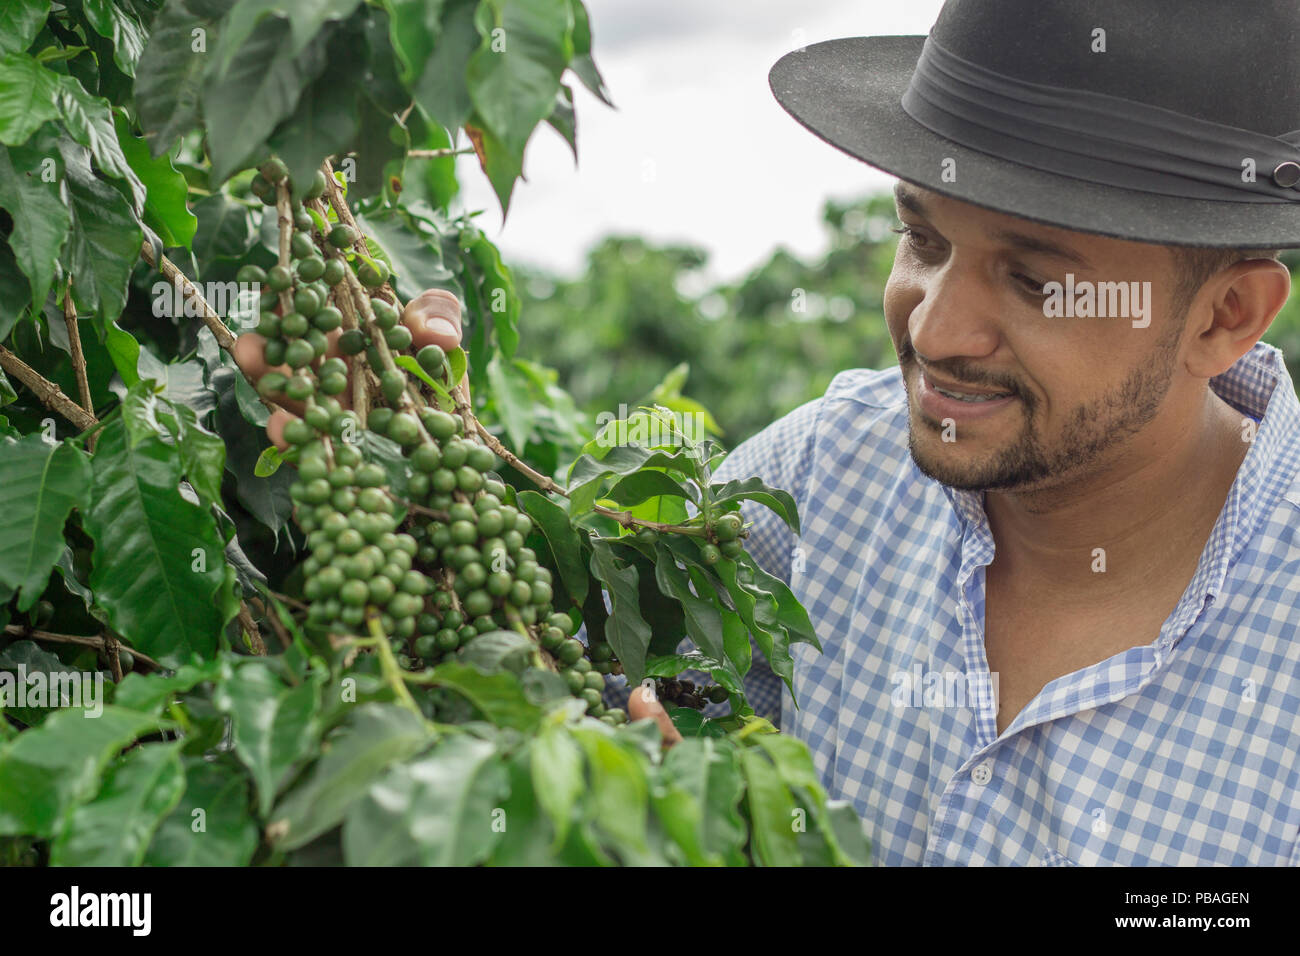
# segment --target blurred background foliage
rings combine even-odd
[[[835,374],[848,368],[883,368],[897,363],[883,315],[883,295],[898,237],[889,230],[896,225],[892,195],[884,192],[848,202],[827,201],[822,216],[829,240],[828,252],[818,261],[805,262],[781,247],[740,282],[702,289],[700,279],[708,252],[686,245],[654,245],[634,236],[607,236],[588,251],[585,272],[575,278],[560,278],[516,264],[513,268],[522,303],[520,356],[550,366],[588,418],[645,400],[672,369],[687,362],[690,374],[680,390],[713,413],[727,447],[733,447],[804,402],[822,395]],[[1284,351],[1293,380],[1300,379],[1300,283],[1264,338]],[[1282,254],[1293,275],[1300,269],[1300,249]]]

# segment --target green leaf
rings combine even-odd
[[[147,851],[144,863],[150,866],[244,866],[248,864],[260,840],[258,828],[250,812],[247,778],[225,761],[211,762],[199,757],[184,757],[185,792],[173,811],[162,820]]]
[[[60,261],[73,279],[73,295],[79,311],[93,312],[105,322],[117,319],[125,305],[131,269],[139,257],[143,235],[132,208],[117,189],[95,177],[80,147],[67,140],[60,140],[59,148],[64,160],[64,174],[61,184],[61,194],[72,213],[72,228]]]
[[[0,8],[0,53],[23,52],[35,40],[51,9],[51,0],[7,0]]]
[[[112,177],[126,180],[131,190],[133,211],[139,213],[143,210],[146,198],[145,187],[125,156],[115,130],[111,104],[106,99],[89,95],[74,78],[60,77],[60,104],[66,126],[73,140],[90,150],[101,170]]]
[[[104,329],[105,334],[104,343],[114,367],[128,388],[139,382],[138,368],[140,349],[139,344],[131,334],[125,331],[114,320],[105,324]]]
[[[0,585],[18,591],[17,610],[26,611],[36,603],[47,584],[50,572],[62,553],[64,523],[73,508],[84,507],[90,493],[91,469],[85,455],[72,445],[47,443],[41,434],[34,434],[0,448],[0,486],[5,488],[5,506],[0,511]]]
[[[402,707],[383,704],[364,704],[359,706],[342,730],[327,741],[323,757],[314,765],[307,779],[284,798],[273,813],[271,827],[278,838],[277,847],[287,851],[303,846],[317,836],[339,824],[350,807],[365,794],[372,784],[392,763],[404,760],[423,749],[430,741],[430,733],[421,719]]]
[[[576,515],[590,510],[601,494],[604,481],[610,477],[625,477],[645,468],[665,468],[691,475],[697,472],[698,462],[683,451],[669,453],[635,444],[612,446],[601,458],[589,453],[582,454],[569,469],[568,486],[571,513]]]
[[[806,744],[795,738],[776,733],[753,735],[759,747],[767,753],[782,781],[791,789],[808,795],[812,814],[834,862],[840,864],[864,865],[868,849],[866,836],[858,816],[850,810],[850,818],[844,817],[843,811],[837,811],[833,820],[827,809],[827,797]],[[849,819],[856,825],[849,825]]]
[[[12,672],[14,679],[5,690],[16,694],[20,683],[26,683],[28,695],[41,687],[32,677],[37,674],[43,675],[45,697],[42,706],[16,706],[17,702],[4,708],[5,713],[28,726],[36,726],[58,708],[83,705],[82,694],[95,679],[97,673],[83,671],[63,663],[61,659],[29,640],[17,640],[0,652],[0,671]]]
[[[701,854],[712,862],[729,865],[744,865],[743,849],[746,838],[746,828],[738,809],[744,790],[736,747],[727,741],[701,737],[687,737],[665,753],[661,777],[664,782],[690,795],[697,811],[681,822],[690,827]],[[656,809],[661,817],[666,815],[660,798],[655,798]]]
[[[114,118],[118,142],[127,161],[145,187],[144,220],[159,236],[165,247],[189,247],[197,230],[197,220],[188,207],[188,184],[183,174],[175,169],[170,156],[165,155],[153,160],[147,143],[131,134],[127,121],[121,112],[114,112]]]
[[[243,258],[251,248],[257,237],[249,210],[243,205],[230,198],[225,192],[218,192],[199,201],[194,208],[198,223],[192,246],[196,258],[204,272],[216,258]]]
[[[59,76],[25,53],[12,51],[0,59],[0,143],[11,146],[22,145],[44,122],[59,118],[58,100]]]
[[[475,51],[467,65],[466,80],[471,102],[492,131],[512,154],[521,152],[534,127],[551,113],[560,84],[560,78],[573,52],[571,38],[574,22],[569,0],[490,0],[480,6],[475,19],[480,33],[488,42]]]
[[[283,462],[283,455],[276,446],[268,446],[259,456],[254,468],[254,474],[258,477],[264,478],[273,475]]]
[[[796,504],[792,496],[784,491],[769,487],[758,476],[746,479],[729,481],[724,484],[713,483],[709,487],[709,499],[716,504],[724,504],[746,499],[754,500],[764,505],[776,513],[796,534],[800,533],[800,527]]]
[[[464,126],[474,146],[482,167],[502,208],[503,222],[507,216],[515,183],[522,175],[523,150],[513,151],[483,125],[484,121],[474,112]]]
[[[134,91],[141,126],[145,131],[153,157],[160,157],[169,151],[176,138],[196,125],[204,72],[209,63],[209,51],[218,38],[215,18],[196,16],[180,2],[168,2],[153,19],[148,42],[136,67]]]
[[[214,51],[213,77],[218,79],[238,63],[239,55],[243,54],[270,30],[289,34],[289,42],[283,42],[286,57],[296,57],[319,32],[328,20],[346,19],[362,1],[360,0],[248,0],[237,0],[224,21],[224,32]],[[288,16],[285,29],[281,30],[264,22],[269,14]]]
[[[225,445],[221,438],[199,425],[195,411],[187,405],[172,404],[180,424],[180,430],[177,440],[183,473],[205,505],[221,503],[221,483],[225,460]]]
[[[493,630],[474,636],[456,655],[462,662],[474,665],[489,675],[505,669],[518,675],[531,663],[536,646],[529,637],[512,630]]]
[[[588,570],[582,554],[581,537],[582,533],[573,528],[568,514],[563,508],[540,493],[532,491],[524,491],[517,494],[518,506],[531,516],[546,539],[563,583],[575,603],[582,604],[586,598],[590,580]]]
[[[687,573],[677,565],[676,557],[661,539],[657,544],[656,567],[656,577],[659,587],[664,594],[674,598],[681,603],[687,632],[704,654],[716,661],[727,660],[721,614],[714,602],[696,594],[691,588]]]
[[[269,813],[276,797],[296,769],[309,759],[320,733],[317,717],[320,706],[319,681],[308,681],[296,686],[286,686],[263,661],[252,661],[235,666],[233,676],[218,685],[213,698],[214,707],[232,718],[231,737],[235,753],[252,774],[258,796],[258,813],[263,816]]]
[[[480,0],[446,0],[441,21],[441,33],[435,40],[432,56],[424,62],[423,70],[413,90],[416,101],[428,115],[450,130],[458,130],[469,116],[472,108],[466,83],[466,67],[476,49],[486,44],[480,37],[475,24],[475,14]],[[394,48],[401,57],[401,46],[394,42]]]
[[[129,638],[132,644],[167,665],[174,667],[196,653],[207,659],[215,652],[217,636],[224,623],[214,598],[225,577],[224,547],[211,514],[179,495],[180,458],[157,438],[149,438],[132,447],[127,443],[125,426],[118,420],[102,429],[94,460],[93,505],[82,515],[86,529],[95,542],[91,587],[116,630]]]
[[[117,685],[114,695],[114,707],[160,716],[163,710],[176,694],[185,692],[204,682],[220,680],[227,672],[230,666],[225,660],[216,659],[198,664],[185,664],[170,675],[156,672],[147,675],[136,672],[126,675],[121,683]]]
[[[381,0],[389,15],[390,41],[399,62],[401,81],[410,87],[418,77],[433,53],[435,43],[441,32],[440,19],[443,13],[444,0]]]
[[[364,798],[350,810],[343,825],[343,852],[348,865],[383,866],[474,866],[488,857],[510,820],[502,815],[500,803],[508,788],[507,771],[492,743],[461,734],[446,738],[428,754],[412,762],[396,766],[370,787]]]
[[[36,142],[24,147],[0,148],[0,204],[13,218],[13,229],[8,239],[15,261],[30,283],[30,302],[44,303],[54,277],[56,260],[70,230],[71,218],[59,192],[57,170],[46,164],[48,153]],[[45,182],[47,171],[50,181]]]
[[[746,798],[752,825],[753,851],[756,864],[767,866],[798,866],[801,861],[798,849],[798,835],[794,828],[796,805],[793,797],[771,762],[760,750],[746,749],[740,752],[740,760],[746,783]]]
[[[96,32],[112,42],[114,62],[120,70],[128,76],[134,76],[137,63],[143,51],[148,34],[143,26],[114,0],[82,0],[82,8],[88,21]]]
[[[339,29],[327,41],[327,60],[332,63],[348,63],[352,68],[344,70],[327,70],[304,89],[294,110],[275,129],[268,139],[269,146],[286,163],[292,183],[309,182],[326,157],[342,153],[359,133],[358,98],[365,90],[365,71],[348,61],[356,56],[356,47],[361,41],[356,31]]]
[[[109,767],[97,797],[72,811],[51,847],[50,863],[56,866],[140,866],[157,827],[178,803],[185,788],[185,779],[179,756],[181,741],[173,743],[148,744],[128,751]]]
[[[687,498],[698,501],[698,493],[694,485],[688,482],[675,480],[663,471],[650,469],[635,472],[617,483],[602,496],[625,506],[635,505],[657,497]]]
[[[643,676],[646,654],[653,633],[641,614],[637,568],[626,563],[620,567],[611,547],[605,539],[593,537],[592,542],[591,572],[604,583],[610,594],[612,610],[605,625],[605,636],[622,664],[629,684],[639,684]]]
[[[117,752],[140,736],[159,727],[158,719],[106,705],[98,718],[87,719],[88,711],[62,710],[49,717],[40,727],[21,733],[0,751],[0,834],[23,834],[48,838],[60,831],[60,822],[70,811],[96,794],[104,767]]]
[[[20,268],[11,246],[12,232],[8,240],[0,242],[0,340],[7,339],[14,327],[27,313],[33,302],[33,298],[28,279]],[[5,174],[0,171],[0,183],[5,182]],[[43,267],[40,260],[34,260],[38,269]],[[40,301],[44,302],[45,296],[41,295]]]
[[[614,107],[605,87],[603,79],[591,55],[591,34],[587,10],[581,0],[572,0],[574,23],[573,39],[574,55],[569,65],[587,89],[599,98],[608,106]]]
[[[480,273],[478,287],[480,301],[491,320],[501,352],[508,359],[514,355],[518,342],[517,326],[520,309],[520,302],[511,273],[502,262],[499,251],[481,232],[469,246],[467,251]]]
[[[551,725],[535,738],[529,750],[532,782],[538,801],[550,818],[557,834],[552,849],[558,849],[565,842],[577,803],[586,786],[582,751],[562,726]]]
[[[450,381],[455,385],[459,384],[468,367],[468,358],[464,349],[458,346],[447,353],[448,364],[450,369]]]
[[[410,301],[426,289],[445,287],[452,274],[442,263],[441,252],[435,237],[423,233],[412,219],[399,210],[392,209],[356,217],[358,227],[379,242],[393,271],[393,287],[402,301]]]
[[[320,732],[316,719],[320,704],[320,686],[314,679],[292,687],[282,682],[263,661],[250,661],[237,666],[230,678],[218,685],[212,699],[213,706],[231,718],[230,733],[236,756],[250,772],[257,791],[259,814],[266,816],[291,774],[309,758]]]
[[[434,670],[430,684],[451,689],[465,697],[481,712],[486,719],[497,726],[529,731],[536,727],[542,716],[540,708],[527,699],[519,679],[509,671],[485,673],[477,667],[452,660],[439,665]]]
[[[519,449],[523,449],[533,428],[533,404],[526,382],[500,353],[494,353],[489,361],[487,368],[487,374],[493,402],[512,446]]]
[[[574,157],[576,167],[577,161],[576,130],[576,119],[573,104],[573,96],[571,88],[566,84],[562,84],[556,98],[555,106],[546,121],[551,127],[557,131],[569,146]]]
[[[279,122],[292,114],[303,90],[325,67],[325,44],[317,43],[291,53],[287,41],[291,28],[290,21],[275,15],[270,21],[260,26],[238,50],[217,78],[207,77],[201,92],[201,100],[212,164],[212,182],[222,183],[247,160],[264,149],[266,139]],[[233,10],[221,40],[223,46],[232,33]]]
[[[573,729],[573,734],[583,746],[590,771],[590,791],[587,796],[594,823],[613,840],[619,849],[629,854],[650,854],[646,839],[649,790],[644,759],[614,735],[584,727]],[[640,861],[628,860],[632,864]]]

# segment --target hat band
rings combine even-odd
[[[927,37],[910,83],[900,103],[906,113],[926,128],[963,146],[1015,163],[1099,184],[1183,198],[1258,203],[1300,202],[1300,130],[1275,137],[1208,121],[1152,105],[1110,95],[1027,82],[998,73],[958,57]]]

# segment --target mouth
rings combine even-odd
[[[992,391],[984,389],[960,387],[937,381],[926,372],[922,372],[926,385],[938,393],[954,400],[976,403],[999,400],[1012,397],[1014,393],[1010,391]]]
[[[923,371],[920,376],[919,401],[921,410],[936,420],[951,418],[955,420],[971,420],[995,413],[999,410],[1010,406],[1017,400],[1014,392],[973,388],[935,381],[929,374]]]

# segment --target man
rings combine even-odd
[[[903,180],[895,193],[903,232],[884,304],[900,367],[842,372],[825,392],[735,449],[717,479],[756,475],[796,496],[804,532],[797,540],[772,513],[745,503],[749,553],[788,584],[809,612],[824,649],[795,645],[794,696],[780,699],[782,729],[806,741],[831,796],[849,799],[868,822],[878,864],[1300,864],[1300,406],[1278,351],[1258,341],[1289,296],[1290,276],[1271,251],[1300,244],[1300,137],[1279,135],[1300,128],[1300,13],[1285,4],[949,0],[930,37],[857,38],[824,42],[781,58],[769,78],[779,102],[816,135]],[[676,736],[659,705],[632,693],[629,712],[658,719],[669,742]],[[757,709],[775,685],[757,666],[746,681]]]
[[[795,645],[794,703],[782,700],[782,728],[807,742],[831,795],[849,799],[868,822],[879,864],[1300,864],[1300,405],[1278,351],[1258,341],[1289,296],[1290,276],[1271,250],[1300,244],[1300,135],[1300,104],[1300,16],[1291,4],[949,1],[929,37],[846,38],[784,56],[769,77],[781,105],[822,139],[902,179],[895,193],[903,233],[883,304],[900,367],[842,372],[825,393],[739,446],[723,464],[719,480],[756,474],[796,495],[804,532],[797,540],[776,516],[746,504],[750,552],[807,606],[824,650]],[[660,707],[632,693],[631,714],[659,717]],[[750,697],[761,698],[775,682],[753,672]]]

